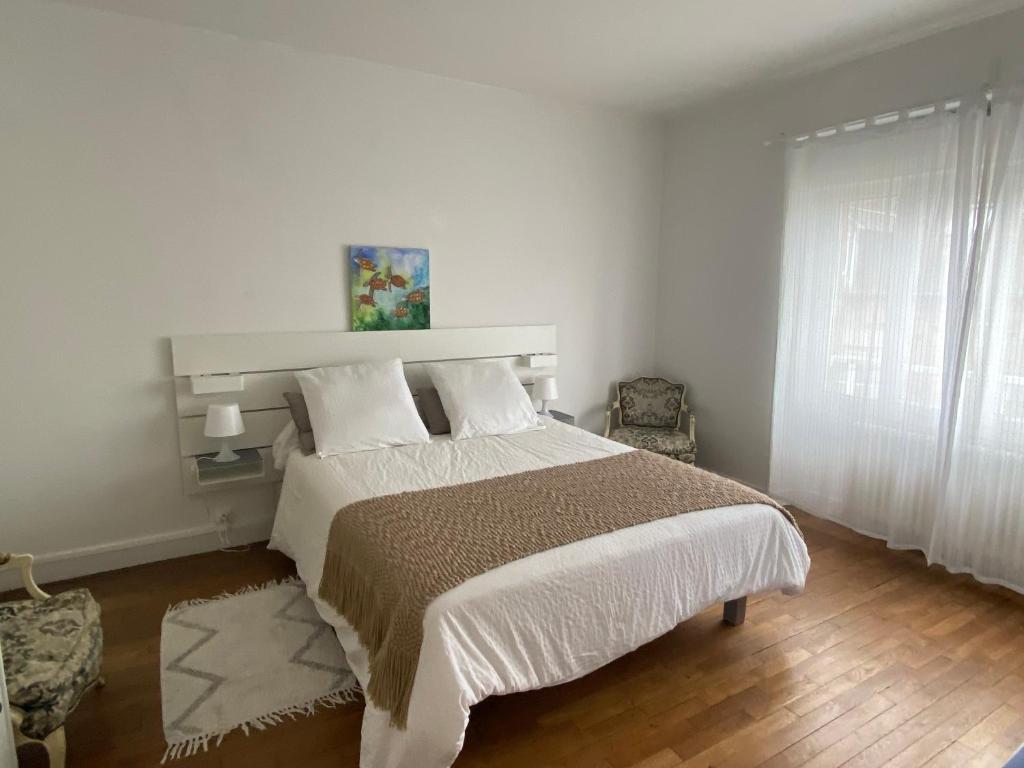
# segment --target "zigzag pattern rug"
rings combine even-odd
[[[163,760],[187,756],[220,744],[223,736],[234,730],[262,729],[296,716],[313,714],[318,706],[333,706],[359,698],[359,688],[331,626],[320,619],[300,580],[291,578],[208,599],[187,601],[170,607],[163,619],[161,637],[161,689],[164,732],[168,747]]]

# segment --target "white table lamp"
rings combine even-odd
[[[212,459],[216,462],[229,462],[240,458],[229,446],[227,438],[243,434],[245,430],[239,406],[236,402],[228,404],[212,404],[208,406],[205,423],[204,432],[206,437],[223,438],[220,452]]]
[[[550,416],[547,406],[549,401],[558,399],[557,384],[555,376],[545,375],[535,377],[533,388],[533,398],[541,400],[542,407],[539,413],[545,416]]]

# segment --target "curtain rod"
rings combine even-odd
[[[768,147],[785,144],[792,142],[799,145],[812,139],[830,138],[837,135],[853,133],[870,128],[893,124],[902,120],[911,120],[929,116],[942,112],[955,112],[965,101],[965,97],[954,97],[912,107],[892,110],[865,118],[861,118],[839,123],[814,130],[794,134],[780,133],[776,138],[763,141],[763,146]],[[985,83],[980,90],[986,101],[987,114],[991,114],[991,104],[993,97],[993,88]]]

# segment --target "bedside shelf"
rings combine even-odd
[[[270,446],[245,449],[234,449],[244,458],[247,453],[250,459],[219,466],[211,471],[210,466],[214,463],[205,459],[197,462],[200,456],[213,456],[217,454],[205,454],[187,455],[181,457],[181,471],[184,493],[188,495],[203,494],[212,492],[233,491],[264,484],[279,483],[283,478],[283,471],[275,469]]]
[[[551,409],[549,412],[552,418],[560,422],[571,425],[575,425],[575,416],[567,413]]]
[[[196,482],[201,487],[213,486],[246,480],[259,479],[263,478],[265,474],[264,460],[259,450],[254,448],[236,450],[240,458],[231,462],[216,462],[212,460],[216,454],[207,454],[196,456],[194,462]]]

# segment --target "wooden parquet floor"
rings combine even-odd
[[[1024,596],[927,566],[919,554],[894,551],[838,526],[798,513],[814,561],[805,594],[794,598],[772,593],[751,599],[745,626],[723,626],[720,605],[699,615],[650,644],[583,679],[551,689],[490,699],[474,708],[466,744],[456,768],[504,767],[653,768],[739,767],[1000,766],[1024,739]],[[158,672],[160,619],[169,602],[211,595],[293,572],[289,560],[259,548],[244,554],[212,553],[79,579],[53,588],[87,585],[103,606],[106,637],[106,688],[87,696],[68,724],[69,766],[157,766],[163,753]],[[180,762],[181,768],[357,767],[361,705],[350,705],[246,736],[232,733],[220,748]],[[25,766],[46,764],[32,749],[21,754]]]

